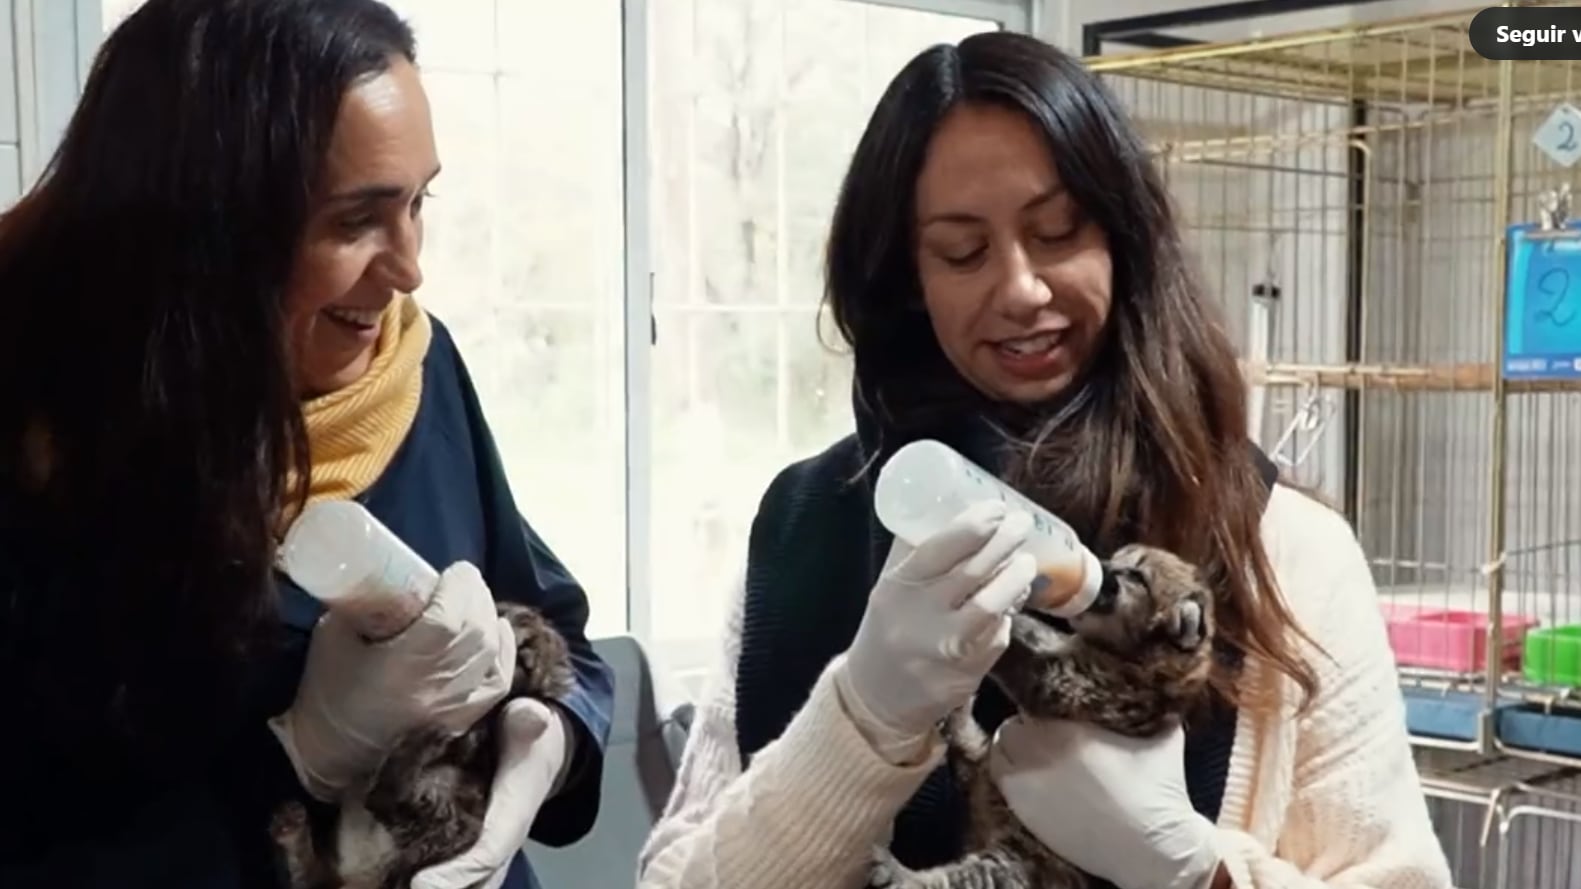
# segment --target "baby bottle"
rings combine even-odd
[[[364,638],[374,642],[394,637],[413,623],[425,608],[439,584],[439,573],[361,505],[352,501],[323,501],[309,505],[289,528],[276,559],[278,565],[290,578],[339,617],[347,618]]]
[[[1067,524],[940,441],[926,439],[909,443],[895,453],[880,470],[874,493],[874,507],[880,521],[899,538],[914,547],[938,531],[970,505],[985,500],[997,500],[1030,514],[1035,525],[1025,548],[1036,560],[1040,577],[1045,581],[1027,604],[1060,617],[1070,617],[1088,610],[1097,596],[1103,579],[1102,565]]]

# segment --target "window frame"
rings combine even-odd
[[[1035,34],[1042,3],[1031,0],[842,0],[848,2],[895,7],[905,9],[998,22],[1004,30]]]
[[[653,310],[655,264],[652,255],[650,190],[649,51],[649,0],[622,0],[622,47],[623,69],[622,124],[624,144],[624,279],[623,310],[626,332],[623,340],[625,465],[624,542],[626,588],[623,595],[626,632],[646,645],[652,638],[651,526],[652,456],[652,350],[656,341],[656,320]]]

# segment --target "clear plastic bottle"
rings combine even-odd
[[[1039,574],[1045,581],[1028,605],[1068,618],[1088,610],[1096,598],[1104,577],[1101,564],[1067,524],[940,441],[926,439],[909,443],[896,452],[880,470],[874,493],[874,507],[880,521],[898,537],[914,547],[944,527],[970,505],[985,500],[997,500],[1031,514],[1035,525],[1025,548],[1037,561]]]
[[[309,505],[288,529],[276,559],[279,566],[289,577],[338,616],[348,618],[363,637],[371,641],[390,639],[411,625],[426,607],[439,583],[439,573],[361,505],[352,501],[323,501]]]

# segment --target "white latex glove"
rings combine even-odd
[[[1215,826],[1191,807],[1184,778],[1184,734],[1178,726],[1152,739],[1126,738],[1089,725],[1062,721],[1032,721],[1013,718],[1002,725],[991,748],[990,767],[995,781],[1015,815],[1050,850],[1091,875],[1106,879],[1122,889],[1206,889],[1220,865],[1214,846]]]
[[[305,790],[321,800],[334,801],[348,787],[368,777],[399,736],[421,725],[439,724],[457,733],[466,730],[506,696],[515,665],[515,640],[511,625],[497,614],[492,595],[475,566],[460,562],[445,570],[433,598],[414,624],[392,639],[369,643],[347,622],[328,612],[314,628],[293,705],[268,723],[288,755]]]
[[[914,550],[897,541],[869,598],[867,609],[836,681],[845,706],[878,752],[893,763],[905,760],[949,712],[967,703],[1008,643],[1011,614],[1024,602],[1037,569],[1032,556],[1020,550],[1033,526],[1029,515],[1018,510],[1007,513],[1002,502],[991,501],[975,504]]]
[[[421,871],[412,879],[412,889],[467,889],[475,886],[496,889],[503,883],[515,854],[523,847],[540,808],[550,794],[568,757],[568,736],[564,718],[543,702],[530,699],[514,699],[507,703],[501,714],[500,759],[493,783],[480,837],[471,849],[456,858]]]

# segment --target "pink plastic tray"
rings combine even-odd
[[[1398,610],[1386,609],[1389,639],[1399,664],[1460,672],[1485,670],[1487,662],[1489,619],[1485,614],[1470,611],[1413,609],[1408,605]],[[1524,636],[1538,621],[1521,615],[1504,615],[1502,624],[1503,658],[1506,668],[1514,669],[1520,666]]]

